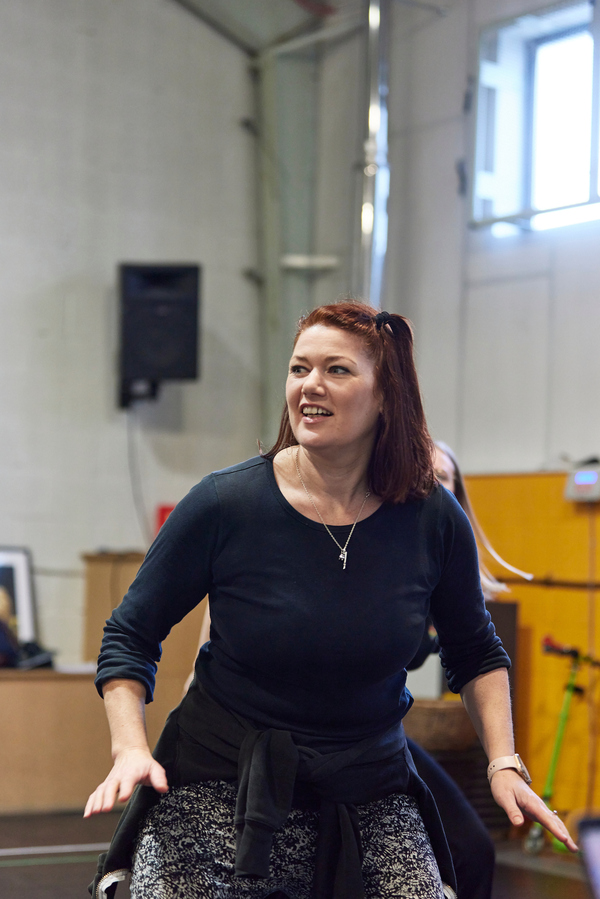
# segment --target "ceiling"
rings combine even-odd
[[[175,0],[248,53],[254,54],[283,41],[316,29],[333,13],[341,6],[347,5],[347,0],[281,0]]]

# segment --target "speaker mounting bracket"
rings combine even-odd
[[[145,400],[157,400],[160,387],[160,381],[141,378],[128,380],[121,380],[120,384],[119,407],[124,409],[130,407],[133,402]]]

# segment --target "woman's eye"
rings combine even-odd
[[[348,372],[348,369],[342,366],[332,366],[330,370],[332,373],[337,374],[344,374]]]
[[[300,374],[306,372],[306,370],[304,366],[298,365],[293,365],[291,366],[290,367],[290,373],[293,374]]]

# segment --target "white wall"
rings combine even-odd
[[[544,6],[531,0],[461,0],[438,4],[448,11],[444,16],[394,3],[390,103],[392,171],[387,306],[408,315],[415,324],[419,368],[430,426],[436,437],[450,443],[457,451],[467,472],[528,471],[562,466],[562,453],[576,460],[600,452],[600,418],[598,407],[600,376],[600,222],[497,240],[487,232],[468,231],[469,199],[458,195],[456,161],[470,158],[474,114],[463,114],[463,103],[469,76],[476,76],[478,31],[485,26]]]
[[[126,414],[116,409],[117,296],[116,267],[119,261],[198,262],[203,266],[201,381],[166,386],[160,404],[139,409],[131,421],[148,509],[177,500],[206,473],[254,454],[259,431],[257,300],[255,288],[242,278],[242,269],[256,266],[253,139],[238,123],[254,111],[246,57],[171,0],[2,0],[0,7],[0,255],[0,545],[28,545],[41,572],[36,578],[42,642],[59,652],[59,661],[76,661],[80,655],[83,588],[81,553],[101,548],[143,547],[144,541],[133,507],[127,457]]]

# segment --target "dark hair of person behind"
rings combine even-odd
[[[364,303],[348,300],[318,307],[299,320],[294,346],[302,332],[315,325],[338,328],[359,337],[375,366],[376,388],[382,395],[382,410],[368,470],[369,489],[385,501],[394,503],[423,498],[430,494],[435,484],[433,464],[433,444],[427,428],[413,356],[413,340],[411,327],[405,318],[396,314],[385,315],[385,323],[376,309]],[[279,450],[298,444],[292,430],[286,405],[283,412],[278,437],[273,447],[264,455],[272,459]]]

